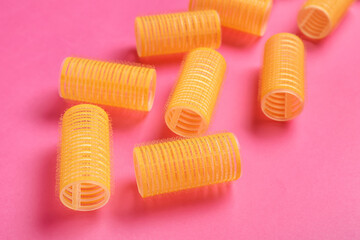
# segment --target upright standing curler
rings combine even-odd
[[[181,74],[169,101],[165,115],[165,121],[168,127],[176,134],[187,137],[194,136],[198,136],[204,134],[208,128],[222,84],[226,68],[226,62],[222,55],[213,49],[201,48],[189,53],[183,65]]]
[[[296,117],[301,113],[304,105],[305,96],[304,81],[305,81],[304,70],[305,61],[304,44],[300,38],[290,33],[281,33],[273,36],[266,42],[264,57],[264,62],[260,87],[261,108],[265,115],[270,118],[277,121],[286,121]]]
[[[199,47],[218,48],[221,44],[221,25],[219,16],[217,12],[213,10],[205,11],[188,12],[137,17],[135,21],[135,27],[137,51],[140,57],[145,57],[186,52]]]
[[[107,105],[111,106],[143,111],[150,111],[154,100],[156,84],[156,72],[154,68],[141,66],[120,64],[116,63],[105,62],[80,58],[69,57],[64,60],[62,66],[60,84],[60,96],[66,99],[97,104]]]
[[[310,38],[315,39],[321,39],[326,37],[336,26],[340,22],[342,18],[345,14],[347,10],[354,1],[355,0],[308,0],[305,4],[300,11],[298,15],[298,24],[299,28],[303,34]]]
[[[221,183],[235,180],[239,178],[241,173],[240,153],[237,138],[231,133],[224,133],[202,137],[164,142],[156,144],[140,146],[134,149],[134,161],[137,184],[139,192],[143,198],[160,194],[198,187],[213,184]]]
[[[62,125],[60,161],[60,201],[67,207],[74,210],[83,211],[89,211],[97,209],[105,205],[108,201],[110,197],[110,153],[109,132],[110,130],[108,117],[105,111],[99,107],[93,105],[83,104],[74,106],[66,111],[62,119]]]
[[[271,11],[272,5],[273,0],[190,0],[189,9],[193,11],[194,10],[214,9],[219,13],[221,20],[221,24],[226,27],[232,28],[240,31],[256,35],[261,36],[265,33],[266,29],[267,22]]]

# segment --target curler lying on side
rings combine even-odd
[[[155,95],[156,81],[156,72],[154,68],[142,66],[130,65],[106,62],[80,58],[68,57],[63,61],[60,80],[60,96],[66,99],[97,104],[107,105],[111,106],[143,111],[150,111],[152,107]]]
[[[140,195],[144,198],[160,194],[203,186],[231,181],[238,179],[241,173],[240,152],[237,138],[231,133],[223,133],[209,136],[179,140],[141,146],[134,148],[134,162],[137,184]]]
[[[297,21],[299,28],[303,34],[312,39],[320,39],[324,38],[329,35],[341,20],[345,14],[347,10],[354,1],[355,0],[308,0],[299,12]]]
[[[267,23],[272,7],[273,0],[190,0],[189,9],[192,11],[196,10],[213,9],[219,13],[222,25],[226,27],[235,29],[240,31],[259,36],[263,36],[266,30]]]
[[[203,11],[188,12],[137,17],[135,21],[135,27],[137,51],[140,57],[158,56],[161,55],[187,52],[196,48],[202,47],[217,48],[221,46],[221,25],[219,16],[217,12],[213,10]]]
[[[69,108],[63,116],[62,123],[60,160],[60,189],[59,196],[62,203],[67,207],[74,210],[83,211],[90,211],[100,208],[106,204],[110,197],[110,148],[109,133],[110,129],[108,116],[104,110],[97,106],[86,104],[82,104]]]
[[[273,36],[266,42],[264,56],[264,61],[260,86],[261,109],[266,116],[277,121],[286,121],[294,118],[302,112],[304,106],[305,96],[305,88],[304,84],[305,80],[305,71],[304,73],[305,60],[304,45],[301,39],[295,35],[288,33],[281,33]]]
[[[189,53],[184,62],[180,76],[173,92],[170,97],[165,116],[165,121],[168,127],[176,134],[187,137],[194,136],[199,136],[205,133],[208,128],[223,81],[226,68],[226,62],[222,55],[215,50],[204,48],[199,48]]]

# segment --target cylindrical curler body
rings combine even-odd
[[[208,128],[222,84],[226,68],[226,62],[222,55],[215,50],[204,48],[200,48],[189,53],[183,64],[182,71],[174,90],[170,97],[165,115],[165,121],[168,127],[176,134],[187,137],[194,136],[199,136],[205,133]]]
[[[219,13],[222,25],[226,27],[231,28],[254,35],[261,36],[265,33],[267,23],[272,7],[272,0],[190,0],[189,9],[191,10],[195,10],[214,9]]]
[[[146,57],[160,55],[180,53],[186,52],[200,47],[217,48],[221,46],[221,25],[219,16],[217,12],[213,10],[203,11],[188,12],[137,17],[135,21],[135,29],[138,55],[141,57]]]
[[[108,201],[110,197],[110,146],[109,133],[110,129],[108,116],[104,110],[97,106],[86,104],[81,104],[68,109],[62,117],[62,125],[60,161],[60,194],[60,201],[67,207],[74,210],[83,211],[89,211],[97,209],[105,205]]]
[[[298,26],[302,33],[308,37],[314,39],[321,39],[327,36],[336,26],[339,23],[354,0],[308,0],[305,4],[300,11],[298,15]]]
[[[305,80],[305,61],[304,44],[300,38],[290,33],[281,33],[273,36],[267,41],[265,46],[264,61],[260,86],[260,90],[261,106],[262,110],[266,116],[274,120],[281,121],[287,121],[299,115],[303,109],[305,97],[305,88],[304,84]]]
[[[60,84],[60,96],[66,99],[78,101],[124,108],[143,111],[150,111],[154,100],[156,84],[156,72],[154,68],[142,66],[113,63],[79,58],[69,57],[64,60],[62,66]]]
[[[172,141],[165,142],[137,147],[134,150],[134,161],[137,184],[139,192],[143,198],[160,194],[198,187],[213,184],[221,183],[235,180],[239,178],[241,173],[240,152],[237,138],[231,133],[223,133],[209,136]]]

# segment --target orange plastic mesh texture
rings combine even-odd
[[[355,0],[308,0],[300,11],[298,15],[298,24],[299,28],[303,34],[310,38],[315,39],[321,39],[327,36],[336,26],[340,21],[345,14],[347,10],[354,1]]]
[[[110,130],[108,117],[105,111],[99,107],[93,105],[81,104],[68,109],[65,113],[62,119],[61,151],[60,154],[60,200],[68,208],[80,211],[89,211],[97,209],[105,205],[108,201],[110,197],[110,151],[109,132]]]
[[[219,16],[217,12],[213,10],[203,11],[177,13],[171,14],[155,15],[151,16],[137,17],[135,21],[135,28],[138,56],[143,57],[170,54],[186,52],[199,47],[218,48],[221,44],[221,25]]]
[[[300,114],[303,108],[305,95],[304,83],[305,79],[304,72],[305,59],[304,52],[304,45],[301,39],[292,34],[286,33],[282,33],[272,36],[265,44],[264,63],[260,88],[261,108],[265,115],[274,120],[281,121],[286,121],[291,119]]]
[[[168,127],[175,133],[182,136],[198,136],[204,134],[208,128],[222,84],[226,68],[226,62],[222,55],[217,52],[216,50],[204,48],[200,48],[189,53],[185,60],[181,74],[173,92],[170,98],[165,116],[165,120]]]
[[[66,99],[78,101],[105,105],[143,111],[150,111],[154,100],[156,84],[156,72],[154,68],[141,66],[120,64],[79,58],[69,57],[64,60],[62,66],[60,84],[60,96]]]
[[[218,134],[202,137],[171,141],[137,147],[134,150],[134,161],[136,177],[139,193],[143,198],[160,194],[198,187],[213,184],[231,181],[238,179],[241,173],[240,154],[237,138],[231,133]]]
[[[232,28],[240,31],[256,35],[261,36],[265,33],[266,29],[267,22],[271,11],[272,5],[272,0],[190,0],[189,9],[192,10],[215,9],[219,14],[221,19],[221,24],[226,27]]]

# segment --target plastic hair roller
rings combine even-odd
[[[143,198],[160,194],[225,182],[236,180],[240,177],[241,169],[239,145],[236,137],[231,133],[223,133],[209,136],[172,141],[136,147],[134,150],[134,164],[138,189],[140,194]]]
[[[160,55],[180,53],[189,51],[200,47],[219,48],[221,44],[221,25],[219,16],[217,12],[213,10],[203,11],[188,12],[137,17],[135,21],[135,27],[137,51],[140,57],[146,57]]]
[[[226,68],[226,62],[222,55],[215,50],[204,48],[200,48],[189,53],[183,64],[182,71],[174,90],[170,97],[165,116],[165,121],[168,127],[175,133],[181,136],[187,137],[194,136],[199,136],[205,133],[208,128],[222,84]]]
[[[143,111],[150,111],[154,100],[156,84],[156,72],[154,68],[134,65],[130,65],[106,62],[79,58],[69,57],[64,60],[62,66],[60,84],[60,96],[66,99],[78,101],[124,108]]]
[[[336,26],[340,22],[342,18],[345,14],[347,10],[354,1],[355,0],[308,0],[300,11],[298,15],[298,24],[299,28],[303,34],[310,38],[315,39],[321,39],[327,36]]]
[[[99,107],[93,105],[81,104],[68,109],[62,117],[62,128],[60,158],[60,201],[67,207],[74,210],[83,211],[89,211],[97,209],[105,205],[108,201],[110,197],[110,151],[109,132],[110,130],[108,117],[105,111]]]
[[[262,36],[265,32],[268,19],[271,11],[272,5],[272,0],[190,0],[189,9],[192,10],[197,10],[212,9],[216,10],[219,14],[221,19],[221,24],[226,27],[235,29],[244,32],[255,35]]]
[[[304,105],[305,92],[304,85],[305,80],[304,71],[305,60],[304,45],[300,38],[290,33],[281,33],[273,36],[267,41],[265,46],[264,61],[262,72],[262,77],[260,85],[260,89],[261,107],[264,114],[271,119],[278,121],[286,121],[296,117],[301,113]]]

